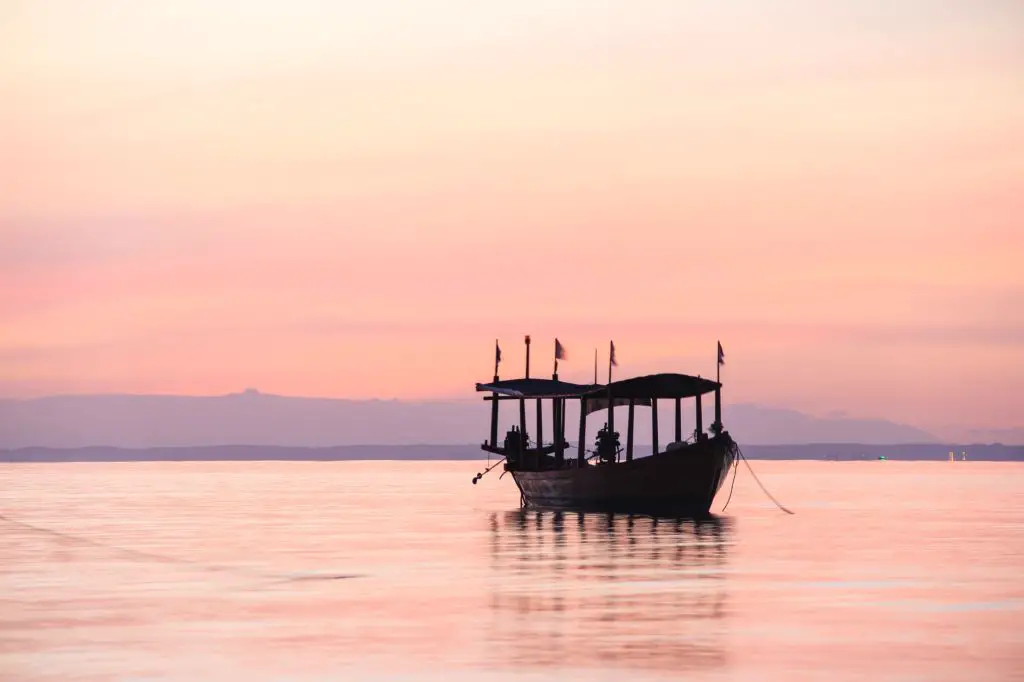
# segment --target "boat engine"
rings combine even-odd
[[[595,447],[595,451],[598,455],[601,463],[615,463],[621,450],[619,436],[618,432],[609,431],[607,424],[602,429],[598,431]]]
[[[517,468],[522,463],[522,455],[525,451],[527,442],[525,434],[516,427],[514,427],[506,433],[503,445],[506,459],[506,470]]]

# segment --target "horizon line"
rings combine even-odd
[[[97,444],[91,445],[67,447],[39,446],[24,446],[13,448],[0,447],[0,452],[15,452],[27,450],[66,451],[105,449],[123,451],[172,450],[234,449],[246,448],[251,449],[327,450],[342,449],[383,449],[392,448],[401,449],[424,448],[480,448],[480,443],[458,443],[424,442],[422,443],[388,444],[377,443],[322,445],[281,445],[234,443],[209,445],[176,445],[122,446]],[[918,441],[883,443],[867,443],[851,441],[816,441],[785,443],[745,443],[746,447],[768,448],[847,447],[880,448],[923,447],[991,447],[1024,448],[1024,443],[978,442],[938,441]],[[653,444],[636,442],[635,446],[649,448]],[[566,449],[567,453],[576,450],[577,444]]]

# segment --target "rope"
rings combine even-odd
[[[505,455],[496,461],[493,465],[490,465],[482,472],[477,473],[472,480],[472,482],[474,485],[485,475],[495,468],[504,461],[506,460]]]
[[[761,492],[768,496],[768,499],[775,503],[776,506],[787,514],[795,514],[792,510],[786,508],[768,492],[768,488],[765,487],[751,465],[743,455],[743,451],[739,450],[739,445],[735,445],[736,449],[736,453],[750,471],[754,479],[761,488]],[[736,474],[740,468],[736,465],[736,469],[732,473],[732,485],[729,486],[729,498],[725,502],[725,507],[722,508],[723,513],[732,499],[732,490],[736,483]]]
[[[739,453],[739,457],[751,472],[751,474],[760,486],[763,493],[768,496],[768,499],[775,503],[776,506],[787,514],[793,514],[794,512],[783,507],[781,503],[774,498],[758,477],[750,463],[743,456],[743,451],[739,450],[739,445],[736,445],[736,452]]]
[[[738,472],[739,467],[734,465],[733,471],[733,475],[729,493],[725,504],[722,509],[723,514],[728,507],[732,497]]]

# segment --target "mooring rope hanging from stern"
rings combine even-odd
[[[738,444],[734,444],[738,456],[745,464],[756,482],[769,499],[771,499],[776,506],[785,513],[793,515],[795,513],[780,503],[767,489],[761,482],[752,468],[747,459],[743,454]],[[722,510],[724,512],[731,500],[732,495],[738,470],[738,464],[734,473],[733,479],[728,498],[725,505]]]
[[[739,468],[737,463],[733,469],[733,475],[729,493],[726,502],[721,511],[724,513],[728,507],[732,497]],[[738,451],[738,445],[737,448]]]

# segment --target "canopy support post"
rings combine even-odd
[[[675,401],[675,429],[674,438],[675,442],[680,442],[682,439],[682,426],[681,403],[681,398],[678,397],[674,399]]]
[[[519,458],[520,466],[525,466],[525,451],[528,446],[526,440],[527,431],[526,424],[525,399],[519,398],[520,426],[520,435],[519,439],[520,447]]]
[[[497,393],[492,393],[491,417],[490,432],[490,448],[497,448],[498,423],[499,411],[499,402]],[[495,384],[499,380],[497,374],[495,374],[494,379]]]
[[[652,398],[651,401],[652,427],[652,454],[657,454],[659,450],[658,445],[659,428],[658,423],[658,406],[656,398]]]
[[[564,445],[565,441],[565,427],[566,399],[563,398],[559,400],[559,425],[558,429],[561,441]]]
[[[696,411],[695,415],[696,423],[694,434],[695,436],[695,440],[700,440],[703,434],[702,411],[702,395],[698,394],[696,397]]]
[[[578,453],[578,466],[583,467],[585,463],[586,428],[586,407],[587,399],[584,397],[580,399],[580,419],[579,430]]]
[[[552,400],[552,412],[553,438],[555,445],[555,453],[556,467],[560,470],[564,462],[563,434],[560,427],[561,423],[560,412],[562,408],[562,401],[557,397]]]
[[[721,415],[721,388],[720,386],[715,389],[714,396],[714,422],[715,426],[714,431],[716,435],[721,432],[722,428]]]
[[[614,406],[611,385],[609,382],[608,393],[608,421],[607,423],[609,436],[615,433],[614,422]],[[616,463],[618,460],[618,455],[616,452]]]
[[[626,461],[632,461],[633,457],[633,446],[634,424],[634,410],[635,400],[631,398],[629,401],[628,412],[627,438],[626,451]]]
[[[537,459],[536,467],[539,471],[541,467],[542,457],[541,449],[543,446],[543,424],[542,399],[537,397],[536,404],[536,415]]]

